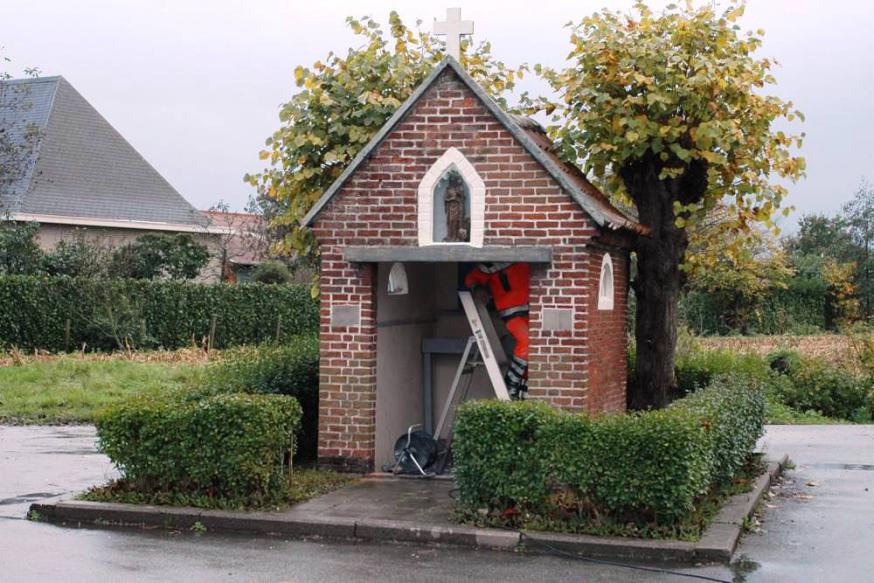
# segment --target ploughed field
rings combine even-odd
[[[860,349],[859,340],[850,336],[837,334],[824,334],[820,335],[794,336],[747,336],[703,337],[698,339],[701,345],[708,348],[731,350],[737,352],[752,353],[761,356],[765,356],[779,349],[788,349],[795,350],[806,356],[820,358],[835,364],[846,365],[853,365],[857,358],[857,353]]]

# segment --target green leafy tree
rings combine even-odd
[[[288,267],[284,264],[278,261],[264,261],[255,268],[252,278],[255,282],[267,284],[285,284],[291,282],[292,275]]]
[[[271,167],[260,173],[246,176],[246,180],[258,189],[259,197],[277,204],[267,215],[272,216],[274,228],[287,230],[284,246],[306,260],[314,261],[317,256],[315,241],[309,232],[299,227],[300,221],[322,194],[443,57],[443,43],[425,32],[408,28],[396,13],[391,12],[388,35],[372,18],[346,19],[352,30],[364,43],[359,47],[351,49],[344,55],[333,53],[310,67],[297,67],[294,72],[295,81],[300,90],[280,111],[282,126],[267,141],[267,149],[261,152],[261,158],[269,161]],[[512,88],[521,71],[508,68],[491,56],[489,42],[473,46],[463,44],[461,60],[468,72],[494,97],[500,101],[505,91]]]
[[[761,227],[744,230],[738,229],[732,216],[723,206],[719,206],[708,214],[707,218],[689,226],[689,245],[682,268],[687,278],[686,287],[689,291],[708,294],[721,309],[721,321],[731,329],[747,334],[759,318],[762,303],[779,290],[786,289],[794,273],[784,249],[770,230]],[[730,253],[723,253],[727,241],[731,241],[735,249]]]
[[[72,277],[82,277],[97,278],[106,276],[110,257],[110,252],[95,239],[88,239],[82,232],[72,239],[59,241],[51,251],[44,256],[43,262],[44,270],[50,275],[64,275]]]
[[[829,256],[842,259],[853,255],[851,239],[845,231],[839,217],[830,217],[823,214],[811,213],[802,216],[799,220],[799,227],[797,233],[784,239],[784,245],[789,253],[795,258],[805,256]]]
[[[118,248],[113,252],[109,270],[110,275],[117,277],[139,279],[152,279],[160,277],[168,277],[172,279],[191,279],[197,276],[209,260],[209,252],[206,246],[197,242],[189,234],[150,233],[139,237],[134,241]]]
[[[836,322],[847,323],[860,318],[870,319],[874,310],[874,257],[871,252],[874,241],[874,188],[863,180],[852,199],[834,217],[815,213],[802,216],[797,233],[784,239],[784,245],[796,270],[801,276],[822,281],[829,291],[828,302]]]
[[[842,208],[841,221],[844,227],[843,231],[852,243],[850,256],[842,259],[855,263],[854,279],[857,287],[857,293],[860,304],[861,312],[866,318],[870,318],[874,313],[874,255],[871,250],[874,245],[874,186],[864,180],[857,190],[853,199]]]
[[[13,200],[19,193],[15,192],[21,179],[31,171],[35,162],[33,154],[41,138],[41,133],[37,125],[23,123],[20,119],[20,112],[31,108],[28,88],[15,84],[5,83],[13,77],[7,69],[10,59],[2,53],[0,46],[0,221],[13,210]],[[39,69],[29,68],[24,71],[26,77],[38,77]]]
[[[39,246],[37,238],[40,227],[38,223],[20,223],[8,222],[0,225],[0,274],[7,275],[32,275],[41,273],[43,265],[43,253]]]
[[[629,390],[632,407],[665,406],[676,389],[674,366],[677,336],[677,305],[682,283],[681,268],[689,241],[687,226],[700,220],[719,203],[724,203],[741,231],[760,221],[769,227],[787,191],[771,179],[773,175],[795,179],[803,174],[804,160],[793,153],[802,138],[775,128],[775,122],[802,117],[789,103],[767,94],[767,87],[775,83],[772,60],[755,56],[764,31],[742,33],[737,23],[744,7],[733,4],[721,15],[706,7],[669,5],[661,14],[655,14],[642,2],[636,2],[634,15],[604,10],[572,27],[570,60],[565,70],[544,70],[544,75],[561,99],[534,104],[555,114],[550,131],[564,159],[583,162],[584,169],[608,186],[613,195],[631,203],[650,232],[636,239],[637,275],[634,285],[637,301],[635,325],[637,384]],[[732,241],[726,241],[722,253],[734,252]]]

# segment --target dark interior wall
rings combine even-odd
[[[422,353],[422,340],[426,338],[454,338],[465,339],[470,336],[470,328],[457,297],[458,285],[458,265],[454,263],[405,263],[409,286],[409,294],[392,297],[386,293],[391,263],[378,265],[377,318],[377,384],[375,462],[377,468],[393,460],[393,447],[395,440],[413,424],[424,424]],[[461,355],[434,355],[432,360],[433,424],[436,428]],[[494,398],[494,393],[485,370],[481,368],[474,373],[467,399]],[[506,335],[505,329],[499,319],[495,319],[499,334]]]
[[[378,264],[377,314],[377,373],[375,461],[376,469],[393,460],[393,443],[410,425],[423,422],[422,381],[422,360],[421,351],[422,339],[431,335],[434,322],[434,304],[435,296],[432,292],[434,273],[428,264],[405,264],[410,291],[404,295],[388,295],[387,290],[391,264]]]

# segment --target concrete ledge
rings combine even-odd
[[[101,526],[157,526],[180,529],[189,529],[198,522],[211,531],[240,532],[259,534],[278,534],[296,537],[324,537],[328,538],[393,541],[409,543],[446,544],[501,550],[522,550],[536,552],[549,552],[554,549],[585,556],[654,562],[697,563],[706,562],[730,562],[741,535],[745,519],[752,515],[774,478],[782,472],[788,460],[785,455],[780,461],[769,463],[766,472],[756,480],[750,492],[735,496],[727,502],[697,542],[609,537],[475,528],[463,525],[443,526],[409,521],[366,518],[352,518],[292,510],[285,512],[237,512],[180,507],[165,507],[79,501],[64,501],[32,504],[30,508],[48,522],[67,524],[93,524]]]

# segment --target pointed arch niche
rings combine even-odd
[[[457,148],[448,149],[431,167],[421,180],[418,190],[418,240],[420,246],[435,245],[468,245],[482,248],[484,239],[485,184],[473,166]],[[447,232],[445,198],[447,188],[451,181],[458,188],[458,176],[463,183],[465,198],[463,223],[467,231],[461,240],[447,240]]]
[[[605,252],[602,259],[599,282],[598,305],[598,310],[612,310],[614,306],[614,278],[612,258],[609,252]]]

